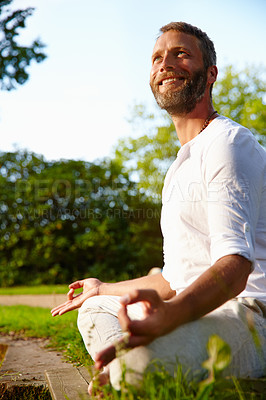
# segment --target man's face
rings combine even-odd
[[[203,63],[202,54],[198,44],[198,40],[194,36],[171,30],[160,36],[155,45],[152,56],[152,65],[150,77],[150,84],[152,91],[159,106],[164,109],[171,115],[183,115],[191,112],[202,98],[206,90],[207,76],[206,70]]]

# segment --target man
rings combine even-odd
[[[110,379],[115,388],[119,388],[122,360],[127,369],[126,380],[136,384],[151,360],[161,360],[170,373],[174,373],[178,361],[193,376],[204,373],[201,363],[207,358],[206,344],[211,334],[217,334],[230,345],[232,352],[232,361],[225,373],[243,377],[259,377],[265,373],[266,359],[266,155],[251,133],[245,128],[218,114],[212,107],[212,87],[217,77],[216,56],[213,44],[206,34],[197,28],[182,22],[164,26],[153,50],[150,85],[159,106],[171,115],[181,146],[177,157],[166,175],[162,198],[161,226],[164,239],[164,265],[162,274],[152,275],[128,281],[115,283],[105,283],[93,278],[71,283],[68,295],[69,301],[51,311],[54,316],[82,306],[79,313],[78,325],[87,349],[95,361],[96,369],[105,368],[99,378],[103,385]],[[260,345],[256,348],[250,329],[251,324],[259,336]],[[132,349],[124,354],[116,353],[118,343]],[[82,294],[74,297],[74,290],[80,287],[84,288]]]

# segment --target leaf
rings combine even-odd
[[[217,378],[220,373],[230,364],[231,360],[231,353],[230,346],[217,335],[212,335],[209,339],[207,346],[207,351],[210,359],[205,360],[201,365],[209,371],[209,377]]]

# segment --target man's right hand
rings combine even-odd
[[[103,282],[95,278],[89,278],[87,279],[81,280],[74,282],[69,285],[69,291],[67,294],[68,300],[64,303],[52,309],[51,312],[52,316],[61,315],[69,311],[79,308],[84,302],[87,298],[99,295],[99,289]],[[75,290],[83,287],[83,291],[79,294],[75,296],[74,295]]]

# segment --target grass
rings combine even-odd
[[[199,400],[263,400],[266,396],[266,388],[265,381],[253,381],[247,382],[243,380],[223,379],[215,378],[202,385],[197,384],[194,382],[187,382],[180,368],[178,368],[175,377],[171,377],[167,372],[161,369],[147,374],[143,380],[141,387],[137,390],[127,385],[125,381],[122,381],[122,387],[121,391],[116,391],[110,387],[106,387],[106,393],[103,398],[113,400],[190,400],[194,399]],[[76,310],[59,317],[52,317],[49,309],[25,306],[2,306],[0,309],[0,333],[5,334],[13,334],[22,335],[28,337],[42,337],[50,339],[50,346],[62,352],[68,361],[77,365],[89,366],[93,363],[86,351],[76,325],[77,314]],[[29,293],[29,291],[23,293]]]
[[[141,387],[137,389],[129,385],[122,379],[121,391],[116,391],[109,386],[104,389],[104,399],[113,400],[265,400],[265,388],[259,392],[255,384],[241,380],[237,380],[233,378],[223,379],[217,378],[212,382],[203,386],[197,383],[187,381],[186,377],[182,372],[181,367],[178,367],[174,377],[170,376],[169,373],[161,368],[152,372],[146,373],[142,382]]]
[[[38,286],[20,286],[16,287],[0,288],[0,295],[10,295],[41,294],[65,294],[67,293],[69,289],[67,285],[40,285]]]
[[[26,386],[13,386],[9,388],[7,388],[3,385],[0,384],[0,400],[51,400],[51,396],[48,389],[44,386],[24,385]]]

